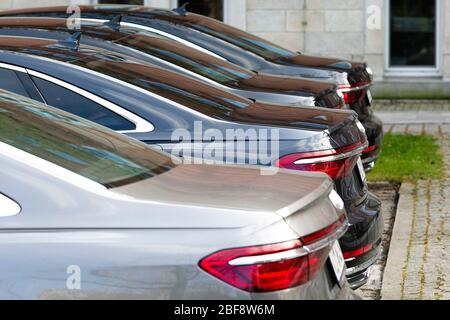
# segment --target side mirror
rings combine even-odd
[[[0,193],[0,218],[3,217],[7,217],[14,216],[20,213],[21,212],[21,208],[18,203],[17,203],[11,199]]]

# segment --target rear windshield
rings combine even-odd
[[[108,59],[101,55],[97,54],[86,58],[71,62],[72,64],[101,73],[137,86],[188,107],[193,110],[197,111],[214,118],[222,120],[233,120],[233,112],[244,109],[254,103],[251,101],[228,93],[206,84],[201,81],[195,80],[190,81],[190,78],[167,71],[160,68],[137,64],[131,61],[113,61],[112,56],[110,54]]]
[[[188,25],[194,29],[226,41],[251,52],[268,60],[276,60],[291,57],[297,55],[295,52],[282,48],[268,41],[219,22],[212,19],[202,19],[202,21],[198,23],[192,23]]]
[[[168,171],[174,166],[169,157],[160,152],[153,150],[143,143],[115,133],[105,128],[83,119],[16,95],[10,94],[0,90],[0,141],[60,166],[103,185],[108,188],[116,187],[146,179]]]
[[[139,31],[137,34],[121,39],[117,42],[157,57],[222,84],[234,82],[244,79],[248,79],[253,77],[254,73],[204,53],[198,52],[165,37],[146,31]]]

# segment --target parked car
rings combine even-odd
[[[337,81],[344,94],[347,104],[358,113],[359,118],[366,130],[370,146],[364,150],[362,158],[366,170],[370,171],[373,167],[380,154],[383,135],[382,124],[381,120],[373,114],[371,106],[372,98],[370,91],[372,83],[372,73],[365,63],[351,62],[344,60],[308,56],[288,50],[248,33],[222,23],[213,19],[181,10],[174,11],[137,6],[103,5],[94,6],[80,6],[82,18],[96,19],[104,21],[115,20],[120,16],[124,25],[154,32],[158,32],[162,35],[169,37],[195,49],[200,49],[214,56],[219,57],[242,67],[262,73],[281,75],[299,76],[312,79]],[[70,16],[66,6],[11,10],[0,12],[0,16],[41,16],[66,18]]]
[[[291,77],[284,77],[260,74],[235,65],[157,34],[125,26],[121,27],[119,20],[115,26],[112,22],[107,24],[97,21],[80,21],[80,30],[83,34],[81,43],[128,55],[137,59],[163,67],[176,72],[191,76],[227,91],[255,100],[276,103],[283,103],[295,106],[319,106],[331,108],[343,108],[345,104],[342,94],[334,83]],[[26,36],[64,40],[70,30],[67,25],[67,19],[47,18],[6,18],[0,19],[0,34],[14,36]]]
[[[89,46],[80,46],[69,39],[65,41],[33,38],[0,36],[0,87],[78,115],[150,144],[157,145],[163,150],[176,156],[201,158],[221,163],[257,164],[297,170],[326,172],[335,182],[336,190],[344,201],[351,225],[348,232],[341,239],[341,246],[347,259],[348,276],[352,286],[360,286],[367,278],[367,269],[377,259],[383,226],[380,201],[368,189],[360,158],[361,151],[368,146],[363,128],[353,111],[308,107],[296,108],[254,102],[194,79],[130,59],[126,56]],[[211,149],[218,150],[213,155]],[[258,135],[262,130],[264,135]]]
[[[0,299],[315,299],[356,298],[349,288],[344,273],[344,262],[337,240],[348,228],[342,202],[333,189],[332,181],[323,174],[282,170],[273,176],[262,176],[256,167],[193,165],[174,164],[168,156],[140,142],[78,117],[20,96],[0,90],[0,257]]]

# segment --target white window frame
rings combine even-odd
[[[437,66],[425,67],[410,67],[406,66],[398,67],[397,66],[393,67],[390,64],[390,8],[391,0],[386,0],[385,5],[385,46],[385,76],[404,77],[425,77],[442,76],[442,44],[443,16],[442,18],[443,10],[443,0],[436,0],[436,49],[435,47],[436,54],[435,61]]]
[[[19,67],[4,63],[0,63],[0,68],[12,70],[30,75],[44,80],[66,89],[94,102],[121,117],[133,123],[136,128],[132,130],[115,130],[119,133],[147,133],[152,132],[156,129],[153,124],[137,115],[109,101],[73,85],[40,72],[30,69]]]

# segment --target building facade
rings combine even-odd
[[[381,97],[428,98],[450,98],[450,0],[189,0],[5,0],[0,0],[0,8],[16,8],[29,6],[110,3],[131,3],[166,8],[173,8],[190,1],[189,10],[214,17],[239,28],[243,29],[291,49],[305,53],[367,61],[373,70],[377,85],[373,90]]]

